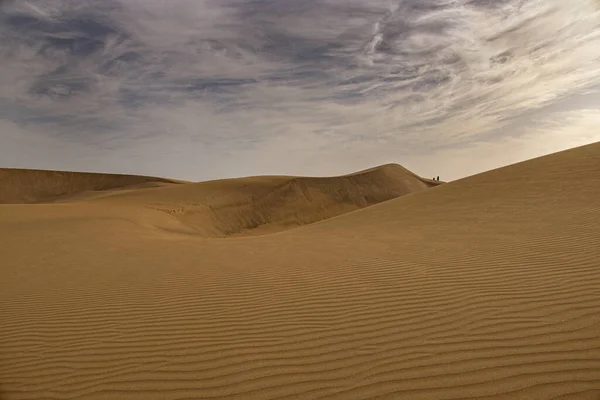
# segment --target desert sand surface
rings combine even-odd
[[[61,200],[78,200],[97,197],[115,190],[130,190],[171,185],[185,182],[161,178],[143,176],[59,171],[33,170],[4,168],[0,168],[0,204],[21,203],[38,203],[53,202]]]
[[[255,177],[195,183],[145,177],[68,175],[25,171],[0,172],[0,199],[0,221],[0,399],[600,399],[600,146],[599,142],[443,184],[421,178],[399,166],[387,165],[350,175],[329,178]]]

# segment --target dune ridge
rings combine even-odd
[[[0,203],[84,202],[94,200],[129,206],[133,204],[166,213],[181,223],[183,231],[192,232],[207,237],[223,237],[272,233],[316,222],[444,183],[422,178],[398,164],[387,164],[381,166],[338,177],[259,176],[194,183],[142,176],[27,170],[0,170]]]
[[[272,234],[215,240],[197,234],[181,235],[153,226],[175,220],[165,213],[146,208],[147,201],[168,202],[199,192],[192,184],[130,192],[83,202],[54,205],[0,205],[0,239],[4,250],[0,271],[0,388],[5,399],[63,398],[110,399],[518,399],[597,399],[600,392],[600,201],[600,143],[513,165],[390,200],[318,222]],[[206,196],[225,195],[240,182],[209,182],[213,191],[200,191]],[[282,184],[289,178],[255,178],[270,190],[273,179]]]
[[[199,183],[173,188],[122,196],[114,196],[106,200],[115,203],[136,198],[150,208],[165,212],[184,224],[194,228],[200,234],[211,237],[226,237],[238,235],[251,235],[272,233],[320,221],[435,186],[440,183],[421,178],[398,165],[390,164],[360,172],[337,177],[255,177]]]

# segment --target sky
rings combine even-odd
[[[254,175],[295,175],[328,176],[348,173],[387,163],[399,163],[420,175],[448,181],[572,147],[600,141],[600,0],[273,0],[0,0],[0,167],[140,174],[196,181]]]

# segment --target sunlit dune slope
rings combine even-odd
[[[220,237],[242,234],[264,234],[312,223],[435,186],[440,183],[421,178],[399,165],[389,164],[352,174],[338,177],[303,177],[269,176],[243,178],[204,182],[114,195],[100,200],[111,204],[142,205],[168,214],[203,236]]]
[[[370,226],[380,234],[385,234],[380,230],[389,225],[391,230],[398,228],[439,231],[441,226],[453,226],[454,233],[445,237],[443,241],[461,241],[460,233],[483,229],[495,232],[498,237],[517,235],[524,228],[535,225],[553,227],[559,222],[567,222],[576,215],[587,221],[586,226],[596,224],[600,208],[600,142],[552,154],[478,174],[442,185],[436,189],[371,207],[356,213],[315,225],[313,229],[331,229],[355,223],[362,225],[361,231],[368,230]],[[368,220],[370,225],[363,224]]]
[[[117,189],[136,189],[154,187],[165,185],[175,184],[176,181],[167,179],[143,176],[112,174],[90,173],[59,171],[16,169],[2,168],[0,172],[0,203],[39,203],[75,198],[84,195],[93,197],[94,192],[99,192]]]
[[[298,178],[280,177],[249,178],[132,191],[91,200],[57,204],[0,205],[0,392],[2,399],[119,399],[402,400],[479,399],[494,400],[599,399],[600,391],[600,147],[598,143],[517,164],[400,197],[328,219],[272,234],[221,239],[207,238],[184,220],[147,205],[181,204],[193,195],[199,204],[219,204],[219,199],[241,198],[239,183],[264,187],[265,194]]]

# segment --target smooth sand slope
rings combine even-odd
[[[96,399],[416,399],[599,399],[600,391],[600,144],[594,144],[507,167],[408,195],[322,221],[286,230],[276,210],[268,211],[270,223],[278,233],[235,237],[209,219],[203,231],[196,207],[221,205],[219,198],[240,199],[237,209],[292,208],[303,187],[286,201],[262,201],[257,207],[238,197],[239,181],[212,182],[202,189],[187,184],[125,192],[84,201],[56,204],[0,205],[0,392],[3,399],[75,398]],[[272,189],[274,181],[294,187],[294,177],[246,178],[252,187],[259,181]],[[306,214],[311,204],[301,201]],[[179,203],[184,212],[172,212]]]

